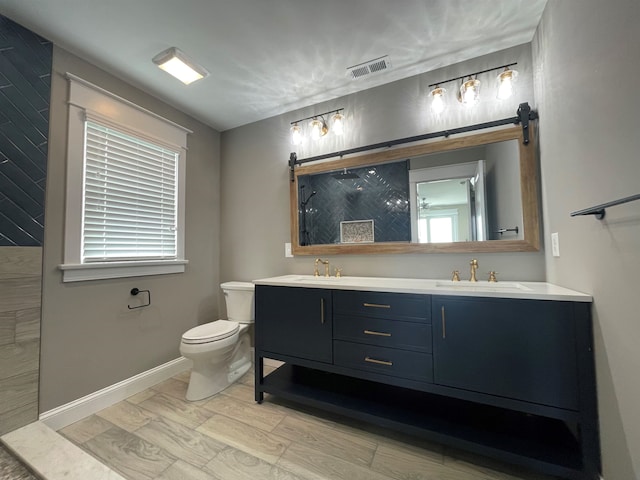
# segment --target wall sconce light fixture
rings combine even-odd
[[[301,126],[303,121],[311,120],[308,125],[309,135],[312,140],[317,140],[326,135],[330,130],[336,135],[342,135],[344,131],[344,116],[343,114],[344,108],[330,111],[297,120],[291,123],[290,134],[291,132],[291,143],[294,145],[301,145],[305,135]],[[334,113],[331,119],[331,129],[324,117]]]
[[[445,104],[445,99],[446,89],[443,88],[436,85],[434,89],[430,92],[431,98],[431,108],[434,114],[438,114],[442,113],[445,109],[446,105]]]
[[[296,146],[301,144],[302,142],[302,130],[300,126],[296,123],[294,123],[291,128],[290,130],[291,134],[291,143]]]
[[[506,66],[503,72],[500,73],[497,78],[498,85],[498,89],[497,98],[503,100],[510,98],[514,92],[514,83],[518,73],[517,71],[509,69],[509,66]]]
[[[460,90],[460,95],[459,99],[463,105],[468,106],[472,106],[476,105],[479,101],[480,95],[480,88],[481,82],[475,78],[469,76],[468,80],[462,83]]]
[[[344,131],[344,115],[339,112],[337,112],[333,115],[332,120],[332,131],[335,135],[339,136],[343,135]]]
[[[187,85],[195,81],[203,78],[209,75],[209,72],[203,67],[199,65],[192,60],[183,52],[175,47],[171,47],[155,56],[152,60],[158,67],[175,77]]]
[[[466,106],[471,106],[475,105],[479,102],[480,94],[480,87],[481,83],[476,76],[489,72],[504,69],[498,77],[498,90],[497,97],[502,100],[511,97],[514,92],[513,82],[517,76],[518,72],[509,68],[518,63],[513,63],[504,65],[435,83],[429,85],[429,87],[436,87],[430,91],[431,99],[431,109],[434,114],[442,113],[446,107],[446,89],[439,86],[442,84],[457,81],[463,81],[457,93],[458,101]]]
[[[311,131],[310,135],[313,140],[317,140],[324,136],[328,133],[329,129],[328,125],[322,116],[320,120],[315,116],[309,124]]]

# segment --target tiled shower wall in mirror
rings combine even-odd
[[[43,233],[44,229],[44,197],[48,144],[48,129],[52,44],[0,14],[0,435],[38,419],[38,394]]]
[[[334,244],[341,243],[341,222],[373,222],[373,242],[407,242],[411,240],[411,228],[410,224],[408,159],[397,162],[349,169],[342,171],[299,176],[300,241],[302,245]]]

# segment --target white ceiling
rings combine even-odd
[[[221,131],[479,56],[531,41],[547,0],[164,0],[0,0],[0,13],[23,25],[66,49],[162,99]],[[153,56],[172,45],[178,47],[211,72],[208,78],[186,86],[156,67],[151,61]],[[393,69],[352,81],[345,72],[348,67],[389,54]]]

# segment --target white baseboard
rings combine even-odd
[[[40,414],[39,419],[50,428],[56,431],[140,392],[174,376],[192,367],[192,362],[184,357],[180,357],[176,359],[112,385],[61,406]]]

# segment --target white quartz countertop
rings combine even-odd
[[[372,277],[354,277],[350,276],[336,277],[317,277],[310,275],[286,275],[282,276],[254,280],[254,284],[262,285],[351,290],[443,295],[548,300],[586,302],[592,302],[592,296],[587,294],[544,282],[529,282],[499,281],[495,283],[484,281],[473,282],[465,281],[454,282],[450,280]]]

